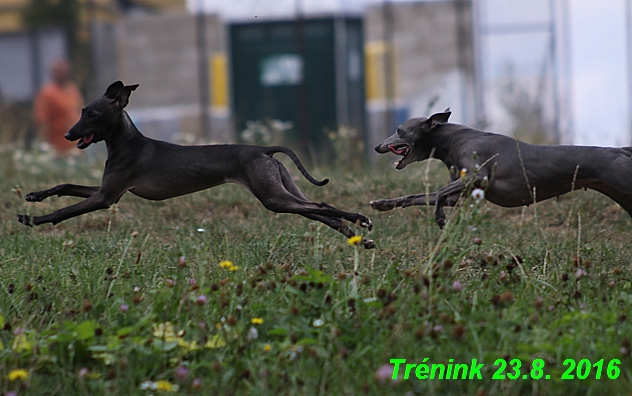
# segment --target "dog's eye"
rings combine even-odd
[[[97,116],[97,113],[94,111],[88,111],[87,115],[89,119],[90,118],[93,118]]]

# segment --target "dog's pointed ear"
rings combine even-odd
[[[441,125],[447,123],[451,113],[449,106],[445,111],[440,113],[436,113],[429,117],[427,121],[426,122],[430,130],[431,129],[432,129],[438,125]]]
[[[126,107],[129,102],[129,98],[131,94],[131,92],[135,90],[139,85],[137,84],[133,84],[135,85],[131,85],[125,86],[119,90],[114,100],[114,102],[118,104],[118,106],[122,109]]]
[[[447,108],[444,112],[438,113],[433,114],[429,119],[435,123],[439,123],[443,124],[447,123],[449,118],[451,114],[450,108]]]
[[[124,86],[124,85],[121,81],[117,81],[113,83],[106,89],[104,96],[104,97],[112,100],[116,98],[116,96],[119,92]]]

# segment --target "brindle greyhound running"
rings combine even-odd
[[[446,166],[456,171],[451,173],[451,183],[431,194],[410,195],[394,199],[375,200],[369,203],[372,208],[383,211],[415,205],[435,205],[435,221],[442,228],[447,221],[442,207],[456,205],[466,186],[459,174],[462,169],[474,172],[474,187],[486,187],[485,199],[502,207],[517,207],[559,196],[576,189],[591,189],[601,192],[615,201],[632,216],[632,147],[617,148],[555,145],[533,145],[502,135],[485,132],[462,125],[447,123],[451,113],[448,109],[429,118],[412,118],[401,124],[393,135],[374,148],[379,153],[392,152],[403,157],[395,166],[399,171],[412,162],[425,160],[432,156],[443,161]]]
[[[309,201],[292,180],[286,168],[271,155],[281,152],[289,156],[307,180],[318,186],[325,185],[329,180],[317,181],[304,168],[294,152],[284,147],[266,147],[243,145],[182,146],[147,138],[140,133],[124,109],[128,103],[130,94],[139,85],[125,85],[118,81],[109,86],[103,97],[93,101],[84,108],[80,119],[65,135],[66,139],[73,141],[78,140],[77,148],[84,149],[96,142],[105,141],[108,154],[101,186],[85,186],[62,184],[47,190],[29,193],[25,199],[30,202],[39,202],[53,195],[83,197],[84,201],[43,216],[18,215],[18,221],[26,225],[55,224],[70,218],[101,209],[105,209],[117,202],[127,190],[140,197],[151,200],[162,200],[206,189],[225,183],[232,182],[245,186],[271,211],[281,213],[294,213],[323,223],[348,237],[354,236],[354,232],[345,225],[342,218],[371,231],[372,224],[369,218],[361,214],[342,211],[327,204]],[[366,249],[375,247],[373,241],[364,239],[363,244]]]

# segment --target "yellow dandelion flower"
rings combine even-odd
[[[210,338],[209,338],[205,345],[206,348],[210,349],[214,349],[223,347],[227,344],[226,343],[225,339],[219,334],[217,334]]]
[[[363,237],[361,235],[358,235],[348,238],[347,243],[351,246],[357,245],[362,242]]]
[[[164,380],[159,380],[155,382],[156,390],[166,392],[176,392],[179,388],[179,386],[173,384],[168,381]]]
[[[177,341],[178,336],[172,323],[168,322],[153,324],[152,329],[153,336],[156,338],[162,339],[168,342]]]
[[[196,341],[188,342],[182,338],[178,338],[177,342],[180,347],[181,347],[187,352],[193,351],[199,349],[198,345]]]
[[[23,369],[17,369],[10,371],[8,375],[8,381],[24,380],[28,379],[29,374],[27,373],[29,372]]]
[[[232,262],[230,261],[221,261],[219,264],[220,268],[227,269],[228,269],[234,266]]]
[[[12,344],[12,349],[16,352],[20,353],[23,352],[27,352],[31,350],[33,346],[33,344],[27,339],[27,335],[23,333],[19,333],[15,338]]]
[[[462,168],[459,173],[460,178],[462,178],[466,176],[468,172],[469,171],[465,168]]]
[[[233,272],[238,271],[240,267],[238,266],[232,266],[227,269],[231,272]]]
[[[251,321],[252,324],[259,325],[264,323],[264,320],[261,318],[253,318]]]
[[[94,354],[93,357],[97,359],[102,359],[104,364],[107,366],[109,366],[116,362],[116,356],[110,353],[97,353],[99,354]]]
[[[265,352],[267,352],[271,351],[272,348],[270,344],[265,344],[263,348]]]

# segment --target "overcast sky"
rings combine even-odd
[[[557,40],[559,54],[564,55],[566,49],[571,61],[566,64],[571,74],[565,74],[564,62],[560,66],[560,78],[568,78],[570,90],[569,101],[572,118],[573,134],[573,143],[597,145],[632,145],[628,123],[627,65],[625,19],[625,0],[567,0],[568,12],[565,16],[560,13],[561,0],[557,0],[556,18],[560,29],[565,20],[569,23],[567,47],[564,42],[562,32],[558,31]],[[548,33],[517,34],[483,34],[483,61],[487,78],[500,76],[509,61],[523,73],[537,74],[547,51]],[[490,26],[526,24],[550,21],[549,0],[480,0],[482,21]],[[490,103],[490,112],[496,104]]]
[[[570,12],[571,18],[571,43],[573,87],[573,106],[575,118],[575,127],[578,132],[579,143],[631,145],[627,109],[629,99],[627,89],[628,80],[627,63],[625,21],[625,0],[603,0],[599,1],[583,0],[572,0]],[[599,137],[604,134],[604,141]]]

